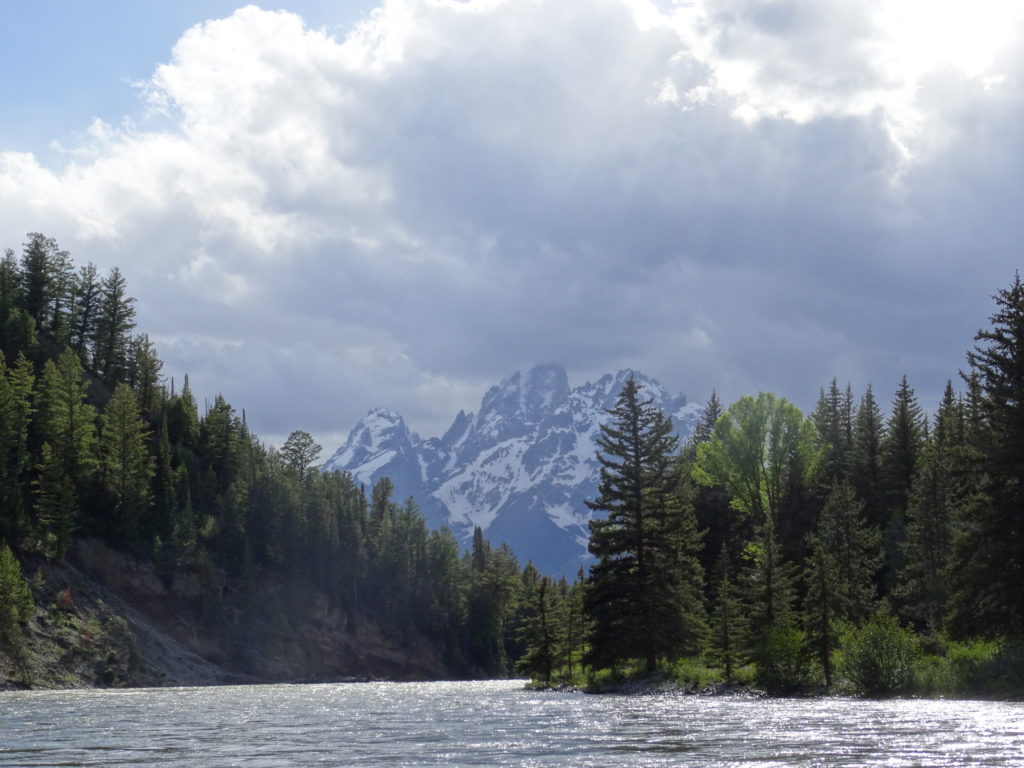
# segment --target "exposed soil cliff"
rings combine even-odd
[[[441,650],[417,636],[386,639],[371,621],[342,611],[323,594],[303,585],[267,582],[245,592],[260,595],[259,600],[243,598],[218,569],[201,565],[161,572],[153,563],[113,550],[98,540],[86,539],[77,542],[66,564],[26,561],[23,572],[32,580],[37,611],[27,630],[26,654],[19,660],[0,655],[0,687],[46,687],[182,685],[358,679],[432,679],[452,676],[441,661]]]

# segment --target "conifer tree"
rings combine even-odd
[[[812,419],[817,430],[819,448],[821,452],[820,476],[826,487],[839,480],[844,479],[849,475],[852,434],[852,395],[848,387],[846,395],[839,390],[837,380],[833,378],[827,393],[822,388]]]
[[[142,543],[142,527],[146,522],[151,503],[150,480],[153,474],[153,460],[146,447],[149,430],[141,415],[138,400],[130,385],[119,383],[104,412],[101,445],[103,486],[110,498],[117,527],[124,541],[135,547]]]
[[[951,549],[953,517],[963,500],[962,472],[964,428],[963,414],[949,381],[935,419],[935,428],[923,450],[908,503],[905,539],[902,546],[905,561],[896,595],[905,606],[904,614],[933,632],[941,631],[948,602],[948,568]]]
[[[0,542],[0,650],[14,657],[19,664],[23,663],[23,649],[24,637],[22,627],[33,617],[35,610],[33,598],[28,584],[22,576],[20,565],[9,547],[4,542]]]
[[[732,574],[732,565],[728,550],[723,546],[715,566],[713,581],[713,607],[710,618],[709,650],[712,661],[723,669],[726,682],[732,682],[736,668],[742,663],[744,643],[744,611],[737,584]]]
[[[88,364],[90,359],[88,354],[90,347],[96,336],[96,325],[99,312],[101,295],[101,284],[96,267],[90,262],[80,268],[76,279],[70,325],[70,346],[79,356],[84,364]]]
[[[95,331],[94,366],[108,383],[115,383],[123,380],[127,371],[130,334],[135,326],[134,298],[127,295],[126,281],[118,268],[114,267],[101,284],[100,306]]]
[[[564,630],[561,615],[564,607],[557,602],[556,595],[548,577],[542,577],[539,582],[533,595],[534,611],[526,620],[522,633],[526,648],[525,652],[516,664],[517,670],[543,682],[546,687],[551,685],[553,675],[563,664]]]
[[[0,263],[0,331],[2,331],[3,324],[7,319],[11,311],[19,307],[21,296],[20,291],[21,277],[19,268],[13,250],[7,247],[4,251],[4,256]]]
[[[20,352],[14,366],[8,367],[0,353],[0,532],[16,537],[21,537],[27,533],[27,523],[25,489],[28,484],[27,476],[31,461],[28,445],[29,428],[34,409],[33,402],[34,378],[31,365]]]
[[[35,320],[37,327],[47,328],[54,295],[54,266],[60,250],[55,240],[38,233],[29,233],[27,242],[23,246],[20,275],[21,279],[21,307]]]
[[[876,596],[874,578],[883,563],[879,532],[867,524],[864,512],[864,503],[858,499],[849,483],[841,482],[834,485],[821,513],[815,540],[827,554],[836,574],[834,578],[839,596],[835,610],[842,620],[856,624],[866,619],[876,607]]]
[[[79,510],[79,504],[74,485],[61,464],[54,456],[49,444],[44,443],[41,450],[41,459],[36,468],[38,476],[34,483],[36,496],[35,509],[42,530],[44,553],[57,560],[63,560],[75,535]]]
[[[888,517],[883,533],[885,559],[880,584],[882,595],[891,595],[896,587],[899,573],[903,567],[902,546],[905,534],[904,530],[906,511],[914,478],[917,470],[925,438],[926,422],[913,390],[903,375],[894,399],[890,419],[881,445],[883,492]]]
[[[56,364],[52,360],[45,363],[42,380],[42,436],[51,446],[55,458],[80,495],[93,473],[96,465],[96,409],[87,402],[87,385],[84,379],[84,373],[78,356],[68,348],[57,359]]]
[[[974,349],[968,352],[969,376],[977,384],[976,418],[980,425],[973,448],[980,462],[978,490],[966,503],[958,518],[952,573],[955,579],[952,606],[952,627],[960,633],[1020,640],[1024,637],[1024,289],[1018,272],[1011,286],[995,294],[996,311],[991,318],[991,327],[977,332]]]
[[[702,583],[693,584],[701,569],[694,556],[700,540],[694,541],[696,528],[689,498],[680,498],[682,482],[675,455],[678,445],[670,419],[639,394],[640,388],[631,377],[626,383],[598,437],[601,476],[597,499],[586,503],[592,510],[607,513],[606,519],[592,519],[589,550],[599,561],[592,567],[586,597],[587,613],[593,623],[587,661],[594,667],[613,667],[628,659],[642,659],[647,672],[655,672],[658,660],[694,651],[706,632],[702,608],[694,602]]]
[[[304,479],[307,472],[315,469],[315,463],[322,450],[322,446],[316,442],[310,434],[302,430],[295,430],[288,437],[281,450],[285,463],[298,473],[300,480]]]
[[[838,648],[844,610],[844,596],[841,588],[839,571],[834,557],[819,537],[814,536],[811,543],[811,553],[805,575],[807,590],[804,605],[805,624],[810,645],[816,654],[824,675],[826,688],[831,688],[833,680],[832,654]]]
[[[857,410],[855,422],[851,465],[851,479],[857,495],[865,504],[865,512],[868,524],[882,530],[888,521],[883,495],[881,452],[881,443],[884,430],[884,423],[881,411],[874,397],[871,384],[869,384]]]

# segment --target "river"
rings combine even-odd
[[[0,692],[0,765],[9,768],[24,766],[175,766],[195,768],[325,766],[551,766],[611,768],[645,766],[1024,766],[1024,704],[943,700],[763,699],[734,696],[603,696],[523,690],[522,681],[239,686],[199,688]]]

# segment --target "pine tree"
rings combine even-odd
[[[864,503],[858,500],[850,483],[842,482],[834,485],[820,515],[816,540],[834,565],[837,588],[840,598],[835,611],[845,621],[858,624],[869,616],[876,607],[874,578],[883,563],[879,532],[868,524],[865,518]]]
[[[63,560],[75,535],[79,510],[79,504],[74,485],[61,464],[54,456],[49,444],[44,443],[41,450],[41,461],[36,468],[38,476],[34,483],[36,496],[35,509],[43,534],[43,550],[48,556],[58,560]]]
[[[123,381],[127,372],[130,334],[135,326],[134,298],[127,295],[126,281],[118,268],[114,267],[101,284],[100,306],[95,331],[94,366],[108,383],[113,383]]]
[[[732,573],[732,565],[728,550],[723,546],[715,566],[713,582],[714,589],[713,600],[713,608],[710,618],[710,628],[709,647],[711,660],[723,669],[727,683],[734,679],[734,672],[743,661],[743,650],[744,612],[737,585]]]
[[[100,306],[101,284],[95,264],[89,263],[80,267],[74,290],[74,300],[70,323],[70,346],[82,360],[84,365],[90,362],[89,349],[96,335],[96,325]]]
[[[149,430],[141,415],[138,400],[130,385],[119,383],[104,412],[101,445],[103,485],[111,501],[117,528],[123,540],[133,546],[142,545],[142,527],[146,523],[152,499],[150,481],[153,474],[153,460],[146,447]]]
[[[955,580],[951,618],[954,629],[961,634],[1024,639],[1024,289],[1018,272],[1010,288],[999,291],[994,298],[998,309],[991,318],[991,328],[977,332],[974,349],[968,352],[969,376],[977,386],[975,450],[980,465],[978,492],[966,501],[958,519],[951,572]]]
[[[824,675],[826,687],[831,688],[833,680],[832,654],[839,647],[839,640],[844,603],[839,571],[834,557],[819,537],[812,537],[811,554],[805,572],[807,591],[804,603],[805,624],[810,645],[816,653]]]
[[[852,394],[848,387],[845,396],[839,389],[837,381],[834,377],[827,393],[822,388],[812,419],[818,432],[818,443],[822,455],[820,467],[821,471],[820,476],[826,487],[848,476],[850,469],[850,455],[852,448]]]
[[[851,479],[857,495],[865,504],[865,512],[868,524],[882,530],[888,522],[883,495],[881,444],[884,427],[882,413],[874,397],[871,385],[869,384],[856,412],[851,463]]]
[[[628,659],[643,659],[647,673],[656,671],[657,660],[695,651],[707,630],[699,603],[702,575],[694,554],[699,545],[690,499],[681,497],[682,480],[675,456],[679,441],[672,433],[672,422],[648,400],[640,400],[638,384],[629,378],[597,440],[601,476],[597,499],[586,503],[592,510],[607,513],[606,519],[592,519],[589,550],[599,561],[592,567],[586,598],[587,612],[593,624],[587,662],[596,667],[613,667]]]
[[[713,390],[705,407],[702,413],[701,419],[694,430],[694,442],[698,444],[710,441],[714,426],[723,410],[722,405],[717,395],[716,391]]]
[[[87,402],[87,388],[82,367],[77,355],[69,349],[58,357],[56,363],[49,361],[45,364],[42,379],[42,436],[51,446],[54,457],[80,494],[96,468],[96,409]]]
[[[883,595],[891,595],[896,587],[899,573],[904,566],[902,548],[906,513],[913,482],[919,463],[926,433],[926,420],[917,402],[915,392],[909,385],[904,374],[895,396],[887,429],[881,445],[883,489],[887,515],[883,536],[885,559],[880,582],[880,589]]]
[[[25,489],[28,485],[27,476],[31,461],[28,444],[30,422],[35,409],[33,405],[33,393],[35,382],[31,365],[20,352],[16,362],[12,367],[8,367],[0,353],[0,532],[18,538],[27,534],[27,523]]]
[[[526,620],[522,633],[526,646],[525,652],[516,665],[517,671],[524,673],[550,687],[553,675],[564,663],[563,651],[564,639],[563,621],[560,615],[565,608],[557,602],[556,592],[552,587],[548,576],[540,579],[533,597],[534,605],[533,614]]]
[[[935,420],[935,428],[923,451],[908,504],[905,539],[902,546],[906,564],[901,573],[897,596],[905,606],[904,614],[935,633],[942,629],[949,597],[948,587],[953,518],[964,499],[963,484],[960,480],[964,441],[964,423],[962,409],[949,382]]]
[[[38,328],[47,328],[54,295],[54,263],[60,250],[55,240],[38,233],[29,233],[27,242],[23,246],[23,253],[21,263],[21,297],[22,307],[35,321]]]
[[[24,637],[23,626],[33,617],[35,610],[33,598],[28,584],[22,576],[20,565],[7,544],[0,541],[0,650],[13,657],[17,665],[24,669]]]
[[[20,287],[21,283],[21,274],[13,250],[7,247],[4,251],[4,256],[0,263],[0,331],[10,312],[19,306],[21,299]]]
[[[322,449],[321,445],[317,443],[309,433],[302,430],[295,430],[288,437],[281,450],[282,456],[286,464],[298,473],[300,480],[304,479],[307,472],[315,469],[315,463]]]

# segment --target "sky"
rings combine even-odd
[[[372,0],[239,6],[222,0],[51,2],[7,6],[0,37],[0,246],[19,251],[29,231],[51,235],[81,264],[121,268],[136,299],[138,328],[155,340],[168,379],[188,376],[201,401],[221,392],[267,442],[279,445],[294,428],[310,431],[330,454],[369,408],[393,407],[424,437],[441,434],[459,409],[475,410],[488,386],[537,363],[560,362],[574,385],[623,368],[639,369],[700,403],[715,389],[725,403],[760,390],[774,391],[808,411],[832,377],[889,403],[903,373],[930,409],[994,309],[992,295],[1014,279],[1024,218],[1024,8],[1013,0],[472,0]]]

